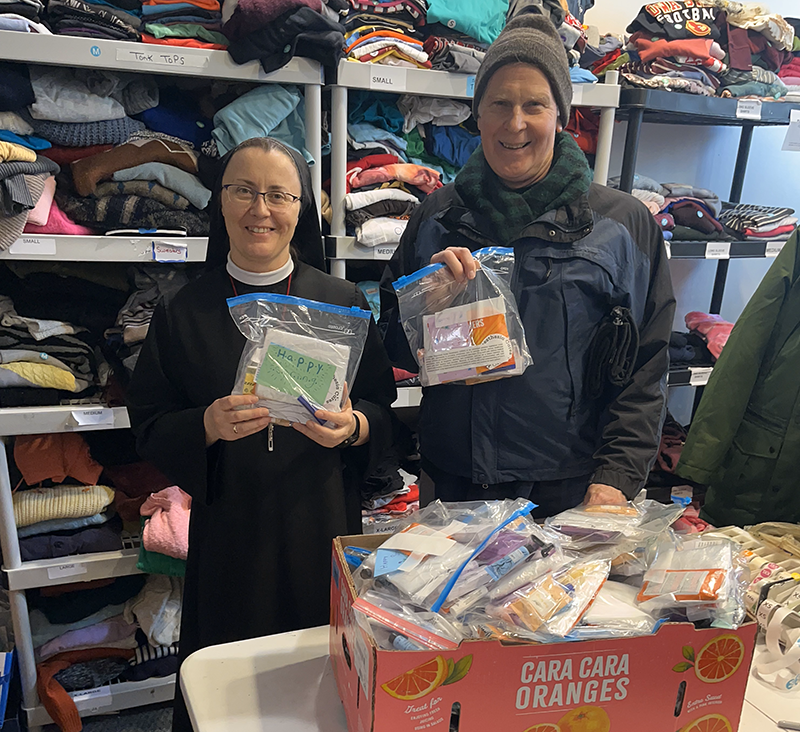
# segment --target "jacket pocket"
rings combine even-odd
[[[784,437],[784,432],[775,426],[768,425],[756,415],[746,414],[736,434],[719,480],[717,484],[720,494],[731,498],[733,508],[753,516],[759,516],[765,501],[770,500],[771,483]]]

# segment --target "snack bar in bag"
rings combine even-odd
[[[317,419],[313,413],[321,408],[333,412],[340,412],[347,399],[346,385],[353,383],[363,351],[368,331],[371,314],[366,310],[342,307],[286,295],[257,293],[230,298],[227,302],[235,323],[247,340],[240,361],[232,394],[255,394],[260,400],[252,407],[267,407],[274,423],[285,425]]]
[[[498,256],[499,247],[476,251],[475,256],[480,263],[482,257],[493,264],[479,267],[474,279],[464,283],[458,283],[443,264],[430,265],[395,282],[402,324],[410,346],[420,367],[420,382],[425,386],[456,382],[471,384],[494,379],[520,375],[532,363],[516,302],[506,282],[492,265],[509,259],[509,255]]]

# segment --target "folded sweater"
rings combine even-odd
[[[81,518],[99,513],[114,500],[114,490],[105,486],[71,486],[64,485],[51,488],[46,488],[18,491],[12,496],[15,521],[18,528],[48,520],[68,518]]]

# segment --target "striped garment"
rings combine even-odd
[[[176,643],[169,646],[154,646],[147,644],[141,645],[136,648],[134,657],[129,664],[135,666],[157,659],[178,655],[179,645]]]
[[[732,208],[724,210],[719,217],[719,221],[724,225],[738,232],[743,232],[748,229],[753,230],[768,230],[773,228],[786,218],[794,214],[794,209],[783,207],[770,207],[751,204],[737,204]]]

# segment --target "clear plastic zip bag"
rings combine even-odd
[[[475,278],[464,283],[457,282],[447,267],[441,264],[430,265],[393,283],[398,299],[401,320],[410,346],[420,367],[420,382],[424,386],[452,383],[473,384],[522,374],[532,362],[516,302],[506,279],[513,266],[513,250],[494,247],[475,252],[477,261],[486,260],[486,265],[478,268]]]
[[[318,419],[312,414],[319,409],[340,413],[347,399],[347,385],[353,383],[366,341],[371,314],[366,310],[342,307],[286,295],[257,293],[227,299],[230,313],[239,330],[247,340],[242,353],[232,394],[255,394],[260,400],[251,407],[267,407],[274,423],[284,425]]]

